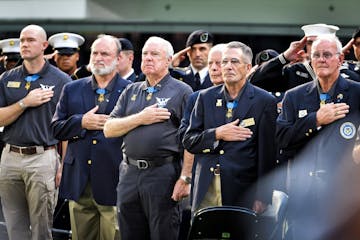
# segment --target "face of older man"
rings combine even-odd
[[[168,72],[168,68],[171,61],[171,57],[167,55],[166,48],[161,42],[152,41],[145,43],[145,44],[142,50],[142,56],[141,69],[144,74],[148,77],[150,76],[151,77],[158,78],[162,77]]]
[[[101,38],[96,40],[92,46],[91,54],[90,59],[90,67],[93,74],[98,75],[107,75],[112,73],[117,70],[118,60],[117,48],[115,43],[112,39],[108,38]]]
[[[323,40],[319,42],[315,42],[316,45],[313,46],[311,58],[311,63],[316,75],[321,79],[333,78],[337,78],[339,74],[339,69],[342,63],[343,57],[342,53],[338,52],[335,42],[327,41],[328,40]]]
[[[221,68],[222,52],[219,50],[215,50],[217,51],[211,51],[209,54],[208,59],[209,75],[211,80],[214,85],[218,85],[223,83],[224,82],[222,76]]]
[[[251,64],[245,63],[243,58],[243,54],[241,50],[242,49],[234,48],[226,48],[223,53],[222,56],[221,69],[224,82],[229,85],[234,84],[238,84],[236,83],[240,82],[244,83],[246,81],[246,77],[251,68]]]

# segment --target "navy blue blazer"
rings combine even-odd
[[[222,201],[222,205],[232,205],[252,208],[253,200],[259,200],[269,203],[271,200],[272,190],[271,186],[266,188],[260,188],[259,180],[275,166],[275,122],[277,114],[275,98],[265,91],[246,82],[243,92],[235,109],[232,121],[239,118],[244,127],[250,128],[253,133],[252,137],[245,141],[238,141],[230,142],[220,141],[216,145],[215,133],[215,129],[220,126],[226,124],[226,101],[224,96],[225,86],[216,86],[200,91],[193,111],[191,114],[190,124],[184,135],[183,142],[186,149],[190,152],[196,154],[197,161],[195,173],[192,208],[196,210],[202,201],[212,181],[214,175],[211,169],[215,167],[218,162],[221,166],[221,179]]]
[[[205,89],[209,87],[213,86],[213,84],[210,79],[209,73],[208,72],[204,80],[198,89],[195,84],[195,77],[193,72],[190,66],[187,67],[183,68],[176,68],[171,70],[170,72],[171,76],[179,80],[184,82],[190,86],[193,90],[194,92],[199,90],[201,89]]]
[[[315,136],[318,132],[316,125],[316,112],[320,107],[320,99],[315,81],[313,81],[299,86],[288,91],[285,95],[283,102],[283,109],[277,120],[276,138],[280,148],[290,156],[295,155],[304,145],[308,143],[311,138]],[[346,103],[350,106],[350,111],[358,111],[360,105],[359,96],[359,83],[339,76],[332,101],[332,102],[337,103],[341,102]]]
[[[335,226],[333,220],[336,219],[337,223],[342,222],[341,217],[347,217],[359,203],[359,196],[357,188],[358,177],[353,177],[359,175],[359,166],[355,164],[352,158],[352,153],[359,129],[360,121],[360,84],[354,81],[345,79],[340,76],[337,81],[332,102],[337,103],[347,103],[350,107],[349,113],[343,118],[323,126],[319,130],[316,126],[316,112],[320,107],[320,101],[316,83],[310,82],[288,91],[285,96],[283,104],[283,110],[277,120],[277,139],[282,149],[292,156],[289,166],[288,184],[290,200],[288,210],[291,217],[296,219],[299,223],[306,223],[307,232],[311,230],[313,235],[324,232],[323,227]],[[319,228],[319,222],[326,223]],[[296,236],[301,236],[300,233],[296,233]]]
[[[122,159],[122,152],[121,148],[122,142],[122,138],[105,138],[102,131],[88,130],[81,128],[81,123],[83,115],[95,106],[96,93],[92,88],[92,76],[68,83],[64,87],[52,121],[53,130],[56,138],[60,140],[68,140],[68,146],[64,161],[62,177],[60,188],[60,197],[76,201],[79,199],[89,181],[90,181],[94,199],[98,204],[105,205],[116,205],[116,188],[118,181],[119,169],[119,165]],[[123,79],[117,74],[114,80],[116,82],[110,96],[107,105],[105,114],[110,114],[124,88],[132,82]]]

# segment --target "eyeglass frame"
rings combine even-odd
[[[311,59],[318,60],[321,58],[325,59],[326,60],[330,60],[335,55],[340,55],[341,53],[339,52],[333,53],[329,51],[325,51],[321,53],[320,52],[316,52],[311,54]]]
[[[221,60],[220,64],[222,65],[220,66],[225,66],[230,62],[230,64],[231,66],[243,64],[247,64],[245,63],[240,61],[240,60],[236,58],[232,58],[229,60],[231,61],[225,59]]]

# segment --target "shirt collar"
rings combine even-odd
[[[200,80],[203,81],[207,75],[208,73],[208,67],[206,67],[202,69],[199,71],[197,71],[191,64],[190,66],[194,75],[198,72],[200,77]]]
[[[115,84],[115,80],[113,80],[120,76],[118,75],[120,74],[116,73],[112,80],[111,80],[105,88],[106,89],[108,93],[113,91]],[[91,85],[93,90],[96,91],[99,87],[95,78],[93,74],[92,76]]]

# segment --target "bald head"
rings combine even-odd
[[[37,38],[41,41],[47,41],[47,36],[46,32],[41,26],[37,25],[29,25],[25,27],[24,27],[21,32],[20,35],[24,32],[29,32],[29,31],[34,33],[39,37]]]
[[[47,37],[47,35],[45,31],[41,26],[35,25],[29,25],[25,27],[21,30],[20,37],[20,53],[25,62],[35,60],[35,61],[39,60],[43,63],[43,55],[45,50],[48,46]]]

